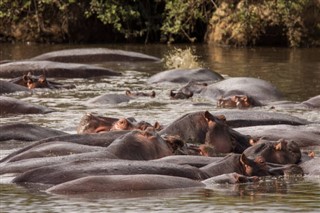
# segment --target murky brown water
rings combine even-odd
[[[49,195],[35,190],[9,184],[11,177],[1,176],[0,181],[0,212],[126,212],[267,212],[318,212],[320,208],[320,177],[305,177],[298,179],[276,179],[272,178],[255,185],[233,185],[214,186],[209,190],[157,192],[128,193],[126,198],[119,199],[113,196],[80,198],[69,198]],[[203,110],[214,112],[220,110],[206,105],[192,105],[202,100],[193,99],[180,101],[170,100],[168,94],[170,87],[177,88],[173,85],[164,88],[159,85],[149,85],[145,83],[149,76],[164,69],[162,64],[139,63],[135,64],[115,63],[107,63],[102,65],[123,72],[124,76],[108,78],[74,79],[59,79],[59,81],[75,84],[78,89],[54,91],[36,91],[30,96],[15,94],[9,96],[56,109],[58,112],[42,115],[25,115],[1,117],[0,124],[21,121],[48,127],[72,133],[76,133],[76,127],[85,112],[95,112],[105,116],[120,117],[134,117],[138,120],[146,120],[152,123],[156,121],[167,123],[188,112]],[[230,49],[209,47],[205,45],[192,46],[205,67],[211,68],[219,73],[233,77],[238,76],[257,77],[271,82],[283,92],[288,100],[297,101],[303,101],[310,97],[320,94],[320,49],[284,49],[266,48],[244,49]],[[85,47],[106,47],[141,52],[162,58],[170,50],[174,48],[162,45],[24,45],[0,44],[0,60],[10,59],[15,60],[27,59],[46,52],[68,48]],[[137,90],[156,91],[157,99],[150,99],[144,98],[131,101],[127,104],[96,106],[85,104],[88,99],[108,92],[113,93],[124,93],[126,89]],[[311,121],[320,121],[320,111],[284,111],[282,112],[305,118]],[[0,143],[0,158],[25,144],[12,144],[8,143]],[[185,45],[175,46],[184,49]]]

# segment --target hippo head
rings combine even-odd
[[[126,134],[116,139],[107,149],[109,151],[119,158],[121,159],[136,160],[149,160],[161,158],[166,156],[173,155],[176,147],[180,147],[182,142],[176,139],[170,138],[165,139],[158,134],[153,128],[148,128],[145,130],[133,130]]]
[[[118,118],[104,117],[94,115],[91,113],[86,113],[82,118],[77,128],[77,133],[79,134],[94,133],[98,133],[107,131],[111,131],[110,130],[114,122],[118,121]]]
[[[179,92],[186,94],[195,93],[200,93],[203,89],[207,88],[208,84],[204,82],[190,81],[188,83],[181,88],[180,87]]]
[[[293,141],[288,141],[281,139],[279,141],[275,142],[261,142],[254,145],[245,150],[244,153],[248,158],[253,159],[259,156],[263,157],[267,162],[279,164],[294,164],[298,163],[301,159],[301,152],[299,147],[298,144]]]
[[[110,130],[114,131],[115,130],[130,130],[137,129],[144,130],[148,128],[149,127],[154,127],[156,130],[156,126],[158,123],[155,124],[155,126],[153,126],[149,123],[144,121],[135,122],[137,121],[133,118],[122,118],[115,122]]]
[[[208,124],[208,129],[206,135],[205,144],[213,146],[217,153],[228,153],[230,152],[241,153],[248,147],[252,145],[249,143],[250,139],[250,138],[239,133],[232,129],[227,125],[225,116],[222,115],[218,116],[214,116],[207,111],[204,114]]]
[[[220,98],[217,102],[217,106],[223,108],[248,108],[254,106],[253,101],[253,99],[248,97],[249,96],[243,95],[237,95],[227,98]]]
[[[125,94],[130,97],[149,97],[154,98],[156,95],[155,91],[151,91],[150,93],[142,92],[131,92],[130,90],[126,90]]]
[[[187,99],[193,96],[193,92],[185,93],[178,91],[179,92],[174,92],[172,89],[170,92],[170,98],[173,99]]]
[[[245,154],[241,154],[240,159],[240,165],[242,166],[243,174],[249,176],[265,176],[270,175],[269,170],[269,169],[265,160],[263,157],[259,156],[254,159],[251,159],[247,158]]]
[[[32,75],[30,72],[28,74],[23,76],[23,81],[26,82],[26,86],[30,89],[39,88],[50,88],[50,87],[45,76],[46,75],[41,75],[37,77]]]

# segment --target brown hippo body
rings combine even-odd
[[[125,160],[107,159],[92,159],[88,160],[81,160],[71,161],[53,165],[49,165],[29,170],[16,177],[13,181],[17,183],[20,182],[38,183],[47,184],[59,184],[68,181],[92,175],[127,175],[129,176],[137,174],[151,174],[166,175],[189,178],[196,180],[202,180],[208,178],[207,174],[203,172],[198,168],[187,165],[181,165],[162,162]]]
[[[123,191],[127,192],[143,190],[157,190],[198,187],[196,188],[204,188],[205,184],[197,181],[186,178],[181,177],[177,177],[162,175],[150,175],[143,174],[139,175],[123,175],[101,176],[90,176],[63,183],[52,187],[47,190],[47,192],[57,194],[71,195],[89,193],[109,193]]]

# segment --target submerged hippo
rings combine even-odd
[[[29,94],[30,90],[29,89],[23,86],[18,85],[7,81],[0,80],[0,95],[5,94],[17,92],[28,92]]]
[[[14,98],[2,96],[0,96],[0,115],[17,114],[44,114],[54,112],[54,110],[46,107],[25,102]]]
[[[24,123],[18,122],[20,123],[4,124],[0,125],[0,141],[18,140],[19,141],[35,141],[50,137],[57,136],[67,135],[69,134],[62,131],[61,131],[48,128],[39,126],[32,124]]]
[[[241,134],[233,130],[226,124],[224,116],[214,116],[207,111],[202,111],[186,114],[179,118],[174,121],[159,132],[162,135],[177,135],[181,137],[181,139],[188,143],[201,144],[205,144],[213,147],[216,153],[227,153],[232,152],[241,153],[250,146],[250,137]]]
[[[301,158],[301,151],[297,143],[293,141],[288,141],[281,139],[279,141],[275,142],[264,142],[258,143],[248,148],[243,152],[247,158],[252,159],[260,158],[265,159],[263,160],[270,163],[283,164],[296,164],[300,162]]]
[[[252,110],[248,111],[248,110],[231,109],[229,110],[220,110],[217,112],[213,114],[216,115],[224,115],[226,119],[226,123],[231,127],[235,128],[240,127],[252,126],[271,125],[285,124],[292,125],[303,125],[310,124],[310,122],[304,119],[300,118],[290,115],[282,113],[274,112],[268,112],[257,110]]]
[[[89,193],[105,193],[124,192],[122,191],[129,192],[141,190],[157,190],[185,188],[197,187],[198,188],[204,188],[205,184],[197,181],[186,178],[162,175],[139,174],[141,175],[123,175],[101,176],[90,176],[63,183],[52,187],[47,190],[47,192],[55,194],[74,195]]]
[[[262,104],[252,98],[245,95],[236,95],[228,98],[222,98],[218,99],[217,104],[218,107],[225,108],[237,108],[241,109],[258,106],[262,106]]]
[[[130,97],[149,97],[154,98],[156,95],[155,91],[149,92],[151,93],[141,92],[133,92],[129,90],[126,90],[125,94]]]
[[[10,82],[26,87],[30,89],[40,88],[57,89],[72,89],[76,87],[73,85],[63,85],[63,84],[47,80],[46,76],[44,75],[35,76],[33,75],[29,72],[27,75],[23,75],[23,76],[12,79]]]
[[[108,69],[101,67],[91,65],[68,63],[63,63],[47,61],[26,61],[18,61],[4,64],[0,64],[0,78],[12,78],[19,77],[30,72],[36,75],[41,75],[43,74],[48,77],[53,77],[76,78],[86,78],[100,76],[120,76],[121,73]]]
[[[187,83],[191,81],[219,81],[223,79],[223,78],[220,74],[208,69],[202,68],[198,68],[194,69],[177,69],[164,71],[156,74],[150,77],[147,82],[150,84],[157,83],[165,82],[180,83]]]
[[[96,133],[110,131],[114,123],[115,122],[119,120],[118,118],[108,117],[101,116],[95,115],[91,113],[86,113],[81,119],[79,124],[77,128],[77,133],[79,134]]]
[[[225,79],[215,83],[210,84],[206,86],[200,83],[191,82],[179,89],[180,93],[190,94],[191,93],[196,94],[202,97],[210,99],[216,101],[222,97],[241,96],[247,96],[253,99],[255,102],[263,104],[268,104],[268,102],[273,101],[282,100],[283,96],[281,92],[277,90],[277,88],[268,82],[261,79],[246,77],[232,77],[234,78]]]
[[[117,104],[129,102],[130,100],[135,99],[131,97],[124,94],[111,94],[107,93],[96,97],[92,98],[87,101],[88,104]]]
[[[78,49],[71,49],[55,51],[46,53],[35,57],[30,60],[39,60],[43,61],[43,60],[59,62],[72,63],[97,63],[113,61],[131,62],[146,61],[155,62],[159,62],[160,60],[159,58],[137,52],[121,50],[116,49],[100,48],[82,48]]]
[[[277,141],[280,139],[288,140],[288,141],[292,140],[299,145],[298,146],[302,148],[312,146],[320,146],[320,137],[319,139],[320,131],[320,124],[311,124],[307,125],[302,125],[298,126],[288,125],[273,125],[257,126],[237,128],[235,130],[243,134],[249,134],[255,138],[262,138],[265,140],[273,141]]]

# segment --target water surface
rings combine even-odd
[[[24,187],[9,183],[13,176],[0,176],[0,206],[1,212],[125,212],[274,212],[318,212],[320,208],[320,177],[281,178],[271,178],[262,181],[257,184],[231,185],[218,185],[205,189],[127,193],[126,196],[113,194],[103,195],[90,195],[80,198],[55,196],[44,193],[40,187]],[[178,85],[149,85],[145,82],[151,75],[166,69],[162,63],[102,63],[101,65],[124,73],[122,77],[104,77],[85,79],[55,79],[65,83],[72,83],[76,85],[77,89],[56,91],[42,90],[35,90],[32,95],[18,94],[7,95],[33,103],[42,105],[58,110],[46,115],[22,115],[1,117],[0,124],[17,122],[18,121],[31,123],[71,133],[76,133],[76,128],[82,116],[87,112],[91,112],[106,116],[117,117],[134,117],[138,120],[145,120],[152,123],[156,121],[166,124],[186,113],[202,110],[213,112],[220,111],[209,101],[195,98],[188,100],[171,100],[168,95],[171,88],[176,89]],[[320,49],[255,48],[247,49],[238,49],[211,47],[204,45],[192,46],[202,65],[216,71],[225,76],[234,77],[240,76],[261,78],[272,83],[283,92],[287,100],[299,102],[320,94]],[[47,45],[1,44],[0,55],[0,60],[24,60],[46,52],[63,49],[83,47],[104,47],[141,52],[162,58],[171,50],[175,48],[185,48],[189,46],[141,45]],[[136,91],[155,91],[157,95],[155,99],[143,98],[117,105],[91,105],[86,102],[91,98],[106,93],[123,93],[127,88]],[[312,121],[320,122],[319,110],[309,111],[292,111],[284,110],[280,112],[294,115]],[[25,145],[24,143],[5,142],[0,144],[0,158]],[[200,102],[207,104],[193,105]]]

